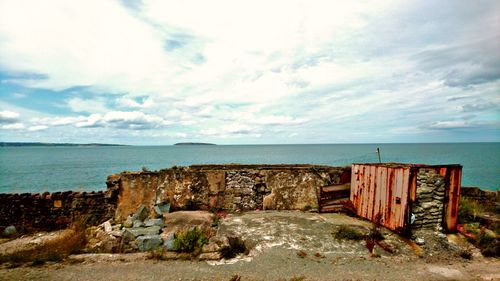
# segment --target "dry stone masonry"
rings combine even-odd
[[[412,228],[417,229],[434,229],[440,231],[442,230],[442,223],[444,210],[445,188],[445,181],[444,177],[437,173],[435,169],[420,168],[417,175],[416,201],[413,207],[414,221]]]
[[[109,189],[105,192],[71,192],[73,191],[36,194],[25,193],[21,194],[0,194],[0,231],[10,226],[14,226],[20,233],[24,233],[36,231],[49,231],[63,229],[69,226],[74,220],[83,220],[90,225],[100,223],[114,216],[115,212],[117,196],[117,192],[113,189]]]

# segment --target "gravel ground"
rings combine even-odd
[[[219,235],[239,234],[253,246],[249,255],[226,261],[215,262],[174,260],[170,261],[145,260],[144,256],[96,255],[80,263],[57,263],[34,267],[25,266],[11,269],[5,268],[0,269],[0,280],[168,280],[239,280],[235,276],[241,276],[241,281],[248,280],[427,280],[500,280],[500,260],[475,256],[471,261],[460,258],[430,259],[417,255],[414,250],[396,235],[385,232],[386,240],[396,251],[392,255],[383,251],[380,258],[370,257],[363,241],[336,241],[331,234],[339,225],[353,225],[369,229],[371,224],[365,221],[338,214],[321,214],[297,212],[252,212],[237,215],[231,215],[223,221],[219,230]]]

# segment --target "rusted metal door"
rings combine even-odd
[[[461,181],[462,167],[459,165],[451,165],[443,167],[439,170],[440,175],[446,179],[446,183],[444,209],[444,228],[448,231],[455,231],[457,224],[459,201],[460,195]]]
[[[350,198],[356,210],[357,215],[378,223],[390,229],[397,231],[402,232],[406,229],[408,218],[408,203],[410,188],[410,166],[385,165],[353,164],[351,178],[351,193]]]

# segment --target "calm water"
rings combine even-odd
[[[430,164],[463,164],[463,177],[462,182],[464,186],[477,186],[496,191],[500,186],[500,143],[461,143],[457,144],[344,144],[318,145],[244,145],[212,146],[138,146],[116,147],[6,147],[0,148],[0,193],[17,192],[35,192],[73,190],[104,190],[107,175],[127,170],[138,171],[144,166],[152,170],[169,167],[174,165],[238,163],[267,163],[271,164],[290,163],[306,163],[338,166],[349,165],[354,162],[378,162],[376,148],[380,146],[383,162],[396,162]]]

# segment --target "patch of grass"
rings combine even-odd
[[[359,230],[355,228],[351,227],[347,225],[341,225],[337,230],[337,231],[333,233],[334,238],[338,239],[339,240],[352,240],[357,241],[362,240],[365,238],[365,234],[363,233]]]
[[[488,210],[484,207],[484,205],[474,200],[466,199],[468,198],[461,197],[459,202],[458,219],[458,223],[462,224],[469,223],[476,221],[476,216],[484,213]]]
[[[221,224],[220,223],[221,218],[215,214],[214,217],[213,221],[212,222],[212,227],[217,227]]]
[[[376,241],[380,241],[385,239],[385,238],[378,227],[373,227],[368,235],[370,238]]]
[[[500,257],[500,240],[493,231],[486,229],[482,229],[480,233],[477,237],[476,245],[481,249],[481,253],[485,256],[494,257]]]
[[[312,208],[313,207],[309,205],[305,205],[305,206],[301,208],[301,211],[306,212],[311,210]]]
[[[193,228],[183,232],[178,233],[175,238],[173,243],[173,247],[174,251],[190,253],[197,251],[201,249],[203,245],[208,243],[208,239],[203,230],[197,228]]]
[[[228,237],[229,245],[225,246],[220,249],[221,256],[225,259],[230,259],[235,257],[239,254],[243,253],[244,254],[248,254],[249,250],[242,239],[238,237]]]

